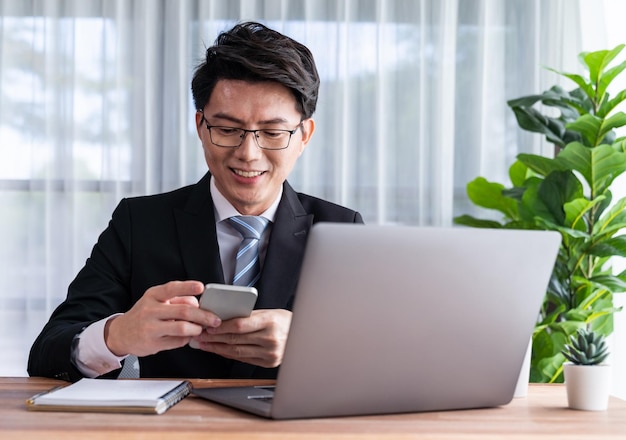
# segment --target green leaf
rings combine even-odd
[[[598,117],[604,118],[614,109],[621,103],[626,99],[626,90],[621,90],[614,98],[604,101],[596,113]]]
[[[618,112],[613,115],[607,119],[604,119],[602,123],[600,132],[598,135],[598,141],[602,140],[608,133],[614,129],[619,128],[626,125],[626,114],[622,112]]]
[[[572,321],[577,321],[581,323],[585,323],[591,312],[583,309],[574,308],[576,309],[571,309],[564,313],[563,315],[567,320]]]
[[[593,148],[588,148],[577,142],[574,142],[567,145],[559,154],[556,159],[562,165],[580,172],[590,186],[592,197],[593,198],[605,192],[616,177],[622,174],[626,169],[626,153],[620,153],[616,151],[609,145],[604,144]]]
[[[535,222],[537,217],[553,223],[556,222],[551,212],[539,195],[539,188],[543,180],[537,177],[530,177],[525,184],[526,188],[519,205],[519,215],[521,219],[527,222]]]
[[[565,226],[561,226],[544,218],[536,217],[535,221],[542,229],[547,230],[552,230],[556,231],[561,232],[564,238],[570,237],[576,239],[588,240],[590,236],[586,231],[582,230],[573,229]]]
[[[576,114],[572,114],[572,117],[565,118],[564,114],[562,113],[563,120],[567,122],[572,122],[579,118],[580,115],[591,113],[595,113],[596,105],[591,99],[580,87],[569,92],[570,100],[568,104],[572,106],[576,109]]]
[[[602,50],[594,52],[586,53],[581,54],[583,62],[588,66],[590,82],[598,85],[597,88],[596,94],[598,101],[604,96],[608,86],[613,80],[624,68],[619,66],[604,72],[608,66],[622,50],[624,48],[624,44],[620,44],[611,50]]]
[[[564,139],[565,129],[565,123],[555,118],[549,118],[545,116],[539,111],[533,108],[512,107],[513,110],[520,128],[529,131],[544,134],[548,141],[562,147],[566,143]]]
[[[517,201],[521,201],[526,190],[526,188],[522,187],[512,187],[514,188],[504,189],[502,191],[502,196],[507,197],[505,198],[510,198]]]
[[[601,203],[606,198],[603,196],[599,196],[595,200],[591,201],[583,197],[577,198],[570,202],[564,203],[565,219],[565,226],[582,231],[587,231],[587,225],[584,219],[585,214],[589,212],[595,206]]]
[[[462,215],[454,218],[454,224],[461,225],[479,228],[486,228],[493,229],[502,228],[502,224],[496,221],[492,220],[478,219],[473,217],[469,215]]]
[[[547,289],[545,301],[552,303],[549,313],[546,309],[541,324],[550,324],[560,317],[561,313],[564,312],[569,305],[571,296],[567,285],[562,277],[558,276],[556,269],[551,276]],[[558,262],[557,264],[554,266],[558,266]]]
[[[621,137],[614,142],[612,146],[616,151],[621,152],[626,152],[626,137]]]
[[[617,256],[626,257],[626,235],[622,235],[620,236],[616,236],[595,244],[587,250],[588,254],[601,257],[608,257]]]
[[[593,147],[597,146],[602,138],[600,136],[602,120],[598,117],[591,114],[584,114],[579,119],[574,122],[567,124],[567,128],[581,133],[587,147]]]
[[[587,82],[583,77],[577,74],[561,73],[560,74],[566,77],[575,82],[584,93],[592,100],[595,98],[595,93],[593,87],[589,84]]]
[[[611,318],[611,323],[613,317],[615,313],[622,311],[623,307],[603,307],[600,305],[592,308],[592,312],[587,321],[588,323],[595,322],[599,322],[601,318]],[[612,299],[603,298],[602,303],[612,303]],[[609,335],[613,331],[611,326],[611,331],[603,331],[603,334]],[[601,328],[598,325],[597,328]]]
[[[568,92],[556,85],[540,95],[531,95],[507,101],[515,115],[519,125],[523,130],[544,134],[547,140],[562,149],[569,142],[582,140],[580,134],[575,131],[566,129],[565,124],[577,120],[581,114],[590,113],[595,107],[587,95],[578,89]],[[532,106],[540,102],[545,107],[553,107],[561,112],[559,117],[548,117]]]
[[[618,65],[611,68],[605,71],[598,85],[597,92],[599,96],[603,96],[606,92],[610,83],[621,73],[623,72],[626,67],[626,60]]]
[[[566,311],[566,307],[564,304],[560,304],[557,308],[546,313],[542,320],[540,324],[535,327],[535,332],[542,331],[541,326],[549,327],[551,324],[555,323],[557,319],[560,319],[562,313]]]
[[[591,277],[590,280],[594,285],[600,286],[612,292],[626,292],[626,280],[618,276],[612,275],[600,275]]]
[[[562,370],[562,366],[566,358],[561,354],[563,353],[559,353],[553,356],[540,359],[537,363],[537,370],[539,370],[541,375],[541,382],[546,383],[563,383]],[[533,378],[532,374],[530,378]]]
[[[613,313],[604,313],[600,314],[592,314],[588,322],[590,326],[594,331],[599,332],[605,335],[608,335],[612,333],[614,329],[613,320]]]
[[[539,175],[544,177],[555,171],[564,171],[568,169],[560,162],[554,159],[532,154],[521,153],[517,157],[518,161]]]
[[[583,115],[577,120],[566,125],[567,129],[576,131],[580,133],[585,141],[585,145],[589,147],[594,147],[604,143],[609,143],[614,136],[612,130],[626,125],[626,115],[622,112],[618,112],[608,118],[604,118],[590,114]]]
[[[593,228],[593,236],[599,236],[610,235],[626,227],[626,196],[613,204],[610,209],[598,218]]]
[[[502,193],[504,186],[498,183],[490,182],[483,177],[479,177],[468,183],[467,188],[467,193],[471,201],[477,205],[489,209],[497,210],[501,212],[507,217],[511,219],[518,219],[517,202],[510,198],[504,197]]]
[[[556,325],[536,330],[533,334],[531,365],[531,381],[542,382],[549,382],[559,380],[558,378],[560,369],[565,359],[561,352],[568,339],[569,335],[560,327]]]
[[[588,111],[582,109],[588,109],[592,108],[589,98],[577,89],[571,92],[568,92],[558,85],[554,85],[553,87],[539,95],[530,95],[510,100],[506,103],[514,110],[516,108],[529,108],[539,102],[544,106],[557,108],[561,112],[561,117],[556,119],[563,123],[576,120],[583,113],[588,113]]]
[[[613,275],[619,278],[625,282],[626,282],[626,269],[620,273],[616,275]]]
[[[573,275],[571,278],[571,283],[576,285],[576,298],[577,296],[576,306],[588,307],[592,302],[597,300],[608,292],[602,285],[598,289],[598,285],[593,283],[590,278],[584,274],[582,275]],[[599,274],[595,276],[601,275]]]
[[[559,225],[565,225],[565,217],[564,204],[583,196],[583,189],[581,183],[571,171],[553,171],[540,184],[537,194],[545,206],[550,212],[552,216]]]
[[[546,328],[542,330],[534,332],[532,344],[533,357],[539,356],[540,357],[548,357],[552,356],[560,351],[559,345],[564,344],[566,339],[564,335],[560,335],[553,333],[549,333]],[[557,344],[556,338],[559,340]]]
[[[564,339],[567,339],[571,335],[575,334],[578,330],[580,328],[584,326],[584,322],[574,321],[562,321],[551,325],[550,329],[566,336]],[[560,351],[562,348],[562,344],[559,349]],[[563,340],[563,344],[565,343]]]
[[[525,181],[529,176],[529,170],[527,166],[522,162],[516,159],[509,169],[509,177],[512,184],[516,187],[522,187]]]

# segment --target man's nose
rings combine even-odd
[[[256,134],[253,132],[245,132],[242,136],[242,141],[240,145],[237,150],[240,155],[249,158],[254,158],[260,154],[260,149],[258,146],[256,138],[255,140]]]

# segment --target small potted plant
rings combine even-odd
[[[586,327],[580,327],[576,334],[570,336],[569,342],[565,345],[562,353],[568,361],[563,365],[565,382],[569,407],[574,409],[587,410],[607,410],[611,381],[611,366],[602,362],[607,358],[609,353],[606,343],[605,336]]]

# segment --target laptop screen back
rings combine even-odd
[[[489,407],[505,404],[511,400],[526,350],[546,289],[560,242],[560,234],[544,231],[497,230],[398,226],[376,226],[320,223],[314,226],[310,234],[294,307],[294,313],[284,359],[279,372],[271,417],[284,418],[389,413]]]

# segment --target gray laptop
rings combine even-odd
[[[538,231],[364,225],[320,223],[313,227],[309,236],[295,303],[289,337],[275,387],[195,388],[193,393],[203,398],[269,418],[283,419],[413,412],[491,407],[507,404],[512,399],[525,354],[559,248],[560,235],[554,232]]]

